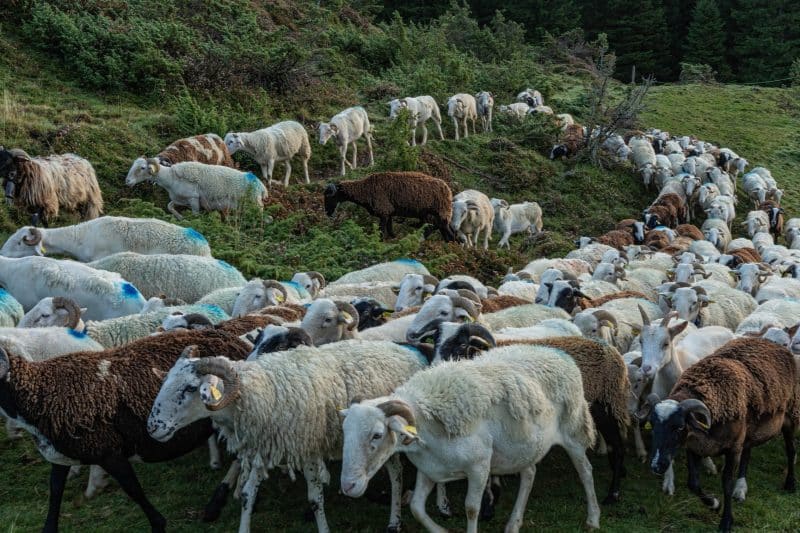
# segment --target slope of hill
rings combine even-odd
[[[511,60],[481,62],[448,32],[448,25],[473,32],[472,26],[460,19],[444,19],[432,29],[396,23],[377,27],[346,8],[316,10],[309,3],[247,2],[239,7],[273,33],[289,27],[296,46],[329,47],[332,52],[316,59],[314,89],[279,95],[253,89],[248,98],[190,89],[154,95],[92,88],[67,64],[37,46],[8,21],[0,22],[0,144],[24,147],[33,153],[74,151],[90,159],[96,166],[110,214],[173,219],[165,213],[166,194],[153,186],[126,189],[122,182],[132,160],[142,153],[152,154],[179,136],[208,131],[247,130],[287,118],[302,120],[311,133],[315,124],[349,104],[365,104],[375,125],[377,169],[418,168],[448,180],[455,189],[476,188],[511,201],[536,200],[543,206],[547,235],[530,243],[513,237],[511,251],[473,251],[434,240],[421,242],[421,229],[401,225],[398,239],[382,243],[375,221],[356,208],[345,208],[331,221],[322,212],[322,186],[338,169],[336,148],[314,144],[311,165],[314,183],[275,191],[266,210],[273,222],[245,212],[226,225],[215,215],[187,216],[183,222],[206,234],[217,257],[233,263],[248,276],[287,278],[296,270],[315,269],[331,278],[374,262],[407,255],[424,261],[436,275],[466,271],[494,283],[509,265],[518,268],[537,256],[563,254],[578,235],[600,234],[621,218],[636,216],[652,197],[629,169],[601,170],[585,164],[550,162],[545,158],[553,133],[535,121],[523,124],[498,116],[494,135],[478,134],[458,143],[452,140],[451,125],[445,124],[446,141],[432,141],[421,151],[404,148],[405,129],[386,120],[389,97],[432,92],[439,102],[465,87],[495,89],[498,104],[510,101],[519,89],[530,83],[543,88],[548,102],[580,119],[585,109],[585,90],[580,79],[556,73],[532,58],[501,49]],[[790,90],[727,86],[661,86],[651,92],[643,124],[697,136],[729,146],[754,164],[768,166],[786,190],[787,215],[800,211],[796,193],[800,171],[800,112]],[[715,528],[717,519],[684,489],[685,468],[677,466],[678,494],[670,499],[659,494],[660,481],[628,455],[623,502],[603,510],[602,525],[606,531],[695,531]],[[172,531],[232,531],[238,522],[238,505],[230,504],[217,524],[199,525],[201,507],[220,477],[207,469],[204,449],[174,463],[135,466],[150,499],[168,519]],[[5,483],[0,484],[0,521],[8,531],[30,531],[40,527],[47,510],[47,465],[28,440],[10,442],[0,437],[0,464]],[[751,497],[735,509],[738,526],[749,529],[794,530],[799,520],[795,497],[778,491],[784,460],[780,443],[774,442],[756,451],[748,479]],[[541,464],[526,516],[526,529],[547,531],[580,530],[584,519],[583,494],[565,454],[555,451]],[[82,482],[70,482],[62,509],[63,531],[145,530],[145,518],[115,485],[90,503],[82,500]],[[306,507],[303,481],[292,483],[278,472],[263,484],[253,523],[256,530],[307,531],[314,527],[302,518]],[[356,502],[338,494],[338,467],[333,466],[326,500],[329,522],[335,531],[374,531],[385,527],[387,507],[364,499]],[[440,523],[452,529],[463,529],[463,484],[457,484],[451,494],[455,517]],[[497,530],[510,511],[516,481],[508,479],[498,514],[487,530]],[[26,220],[21,214],[0,208],[0,239]],[[594,456],[596,486],[600,493],[608,483],[607,461]],[[406,531],[422,530],[407,511],[403,511]],[[705,485],[718,494],[719,478],[705,477]],[[387,485],[382,478],[372,482],[376,494]],[[231,8],[229,0],[215,0],[208,5]],[[401,42],[401,51],[393,56],[385,50]],[[244,168],[253,168],[251,160],[236,157]],[[368,173],[369,169],[348,174],[348,179]],[[164,20],[176,20],[180,13],[169,13]]]

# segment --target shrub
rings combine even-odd
[[[716,73],[710,65],[704,64],[697,64],[681,62],[681,70],[679,80],[681,83],[688,84],[703,84],[716,83],[715,77]]]

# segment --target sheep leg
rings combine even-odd
[[[782,432],[784,440],[786,457],[787,457],[787,474],[783,489],[790,492],[796,492],[795,462],[796,458],[796,447],[794,439],[795,428],[790,423],[782,428]],[[748,451],[748,460],[749,458],[749,449]]]
[[[54,533],[58,531],[58,523],[62,499],[65,486],[70,467],[65,465],[52,464],[50,478],[50,489],[48,514],[43,529],[43,533]]]
[[[662,492],[671,496],[674,495],[674,470],[673,465],[674,461],[670,461],[670,465],[664,474],[664,477],[662,483]]]
[[[291,161],[292,160],[288,159],[285,162],[285,167],[286,167],[283,185],[288,188],[289,184],[289,180],[291,175]]]
[[[6,420],[6,426],[5,426],[7,438],[10,440],[16,440],[22,438],[24,435],[24,430],[19,427],[11,418]]]
[[[304,465],[304,474],[307,484],[307,497],[315,516],[318,530],[319,533],[327,533],[329,530],[324,511],[323,484],[329,480],[329,476],[324,464],[320,459],[316,461],[312,461]]]
[[[239,533],[249,533],[252,514],[259,486],[261,480],[259,475],[257,469],[253,468],[250,472],[241,493],[241,515],[240,520]]]
[[[167,206],[168,211],[172,213],[178,221],[183,219],[182,215],[178,212],[173,201],[170,201]]]
[[[147,517],[153,532],[161,533],[166,531],[166,520],[155,508],[146,497],[135,473],[129,461],[123,457],[109,457],[100,465],[105,470],[117,481],[128,496],[137,504],[138,504]]]
[[[647,452],[642,436],[641,431],[641,427],[638,421],[634,421],[633,426],[633,431],[636,453],[637,458],[643,463],[647,461]]]
[[[485,227],[484,230],[484,250],[488,250],[489,246],[489,242],[491,238],[491,230],[489,227]]]
[[[425,506],[426,501],[435,484],[433,480],[426,476],[421,470],[417,470],[417,476],[414,490],[410,506],[412,514],[415,518],[421,524],[431,533],[446,533],[447,530],[437,525],[427,513]]]
[[[459,126],[457,118],[454,116],[452,118],[454,126],[455,134],[454,138],[457,142],[459,139]]]
[[[463,135],[465,139],[468,138],[468,127],[467,118],[468,117],[464,116],[463,121],[463,129],[464,135]]]
[[[701,459],[699,455],[687,449],[687,465],[688,469],[687,486],[692,493],[698,496],[705,505],[713,510],[719,509],[719,503],[718,499],[706,493],[700,486],[700,465]]]
[[[741,451],[739,450],[731,450],[725,453],[725,463],[722,474],[723,497],[724,499],[722,517],[719,526],[719,530],[726,533],[731,531],[733,527],[732,502],[733,484],[734,486],[733,473],[737,470]]]
[[[310,156],[305,158],[302,161],[304,176],[305,182],[306,184],[310,184],[309,172],[308,167],[308,160]]]
[[[468,482],[467,491],[465,499],[465,510],[467,517],[467,533],[477,533],[478,517],[480,511],[482,498],[490,475],[490,461],[491,457],[489,455],[484,462],[475,465],[472,471],[468,472],[467,478]]]
[[[605,505],[616,503],[620,498],[620,491],[621,479],[624,474],[624,446],[622,436],[619,429],[619,426],[613,418],[608,415],[604,407],[597,404],[593,404],[590,410],[602,440],[606,442],[611,451],[608,455],[608,459],[612,474],[611,482],[608,493],[602,503]]]
[[[353,149],[352,164],[351,168],[355,169],[356,167],[357,169],[357,145],[355,139],[352,143]]]
[[[510,248],[509,241],[509,240],[511,233],[511,228],[510,223],[505,229],[502,237],[498,245],[499,248],[505,247]]]
[[[586,524],[591,528],[599,529],[599,525],[600,509],[596,497],[592,472],[592,466],[586,455],[586,449],[579,442],[575,442],[571,437],[567,437],[563,445],[577,471],[578,474],[584,488],[587,501],[587,517]]]
[[[416,133],[417,125],[416,121],[412,120],[410,125],[412,137],[411,138],[411,146],[416,146]]]
[[[438,483],[436,486],[436,506],[438,511],[440,515],[447,518],[452,517],[452,512],[446,492],[446,483]]]
[[[346,169],[346,164],[349,164],[346,159],[346,157],[348,146],[347,144],[343,144],[340,148],[340,157],[341,161],[340,170],[340,175],[345,177]]]
[[[385,466],[390,478],[391,490],[390,519],[386,533],[399,533],[401,529],[401,505],[403,472],[399,454],[395,454],[390,457]]]
[[[90,465],[89,478],[86,489],[84,494],[87,499],[91,499],[98,493],[108,485],[109,481],[105,471],[100,466],[94,465]]]
[[[716,475],[717,471],[716,466],[713,461],[710,457],[704,457],[702,462],[704,467],[707,474],[712,475]]]
[[[220,452],[216,438],[216,435],[212,435],[208,440],[208,444],[210,460],[210,468],[213,470],[219,470],[221,467],[221,457]]]
[[[440,140],[444,140],[444,138],[441,126],[441,120],[436,120],[434,117],[434,122],[437,127],[440,138]]]
[[[520,482],[517,497],[509,521],[506,526],[505,533],[515,533],[519,531],[523,523],[525,510],[534,481],[536,470],[536,466],[532,465],[520,472]]]
[[[371,141],[371,136],[368,131],[365,136],[367,144],[369,155],[369,166],[372,166],[374,163],[373,151]]]
[[[230,489],[235,486],[241,471],[239,460],[234,460],[229,468],[228,472],[225,477],[215,490],[210,501],[205,505],[203,520],[205,522],[214,522],[219,518],[222,509],[225,505]]]
[[[393,231],[392,221],[392,217],[390,215],[386,220],[386,229],[387,235],[391,238],[395,238],[395,234]]]
[[[428,133],[427,128],[425,123],[423,122],[421,125],[423,133],[423,136],[422,141],[420,145],[423,146],[426,144],[427,140]]]
[[[745,447],[742,452],[737,477],[732,495],[733,499],[739,502],[743,502],[746,498],[748,487],[747,488],[746,476],[750,458],[751,448]]]

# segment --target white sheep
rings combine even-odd
[[[143,255],[130,252],[123,252],[100,259],[88,264],[94,268],[114,272],[131,281],[140,291],[147,298],[164,294],[170,297],[182,299],[188,303],[194,303],[204,296],[217,289],[229,287],[241,287],[247,282],[239,271],[224,261],[210,257],[164,254]]]
[[[345,341],[317,348],[301,346],[289,351],[266,354],[249,361],[231,361],[222,357],[197,359],[188,357],[181,358],[169,372],[155,401],[147,425],[148,431],[155,440],[166,442],[181,428],[198,419],[210,417],[241,464],[237,493],[241,493],[242,509],[239,532],[249,532],[251,515],[260,483],[272,468],[283,465],[292,473],[302,470],[308,485],[308,495],[320,533],[329,531],[325,517],[322,487],[330,479],[325,463],[340,458],[343,439],[338,409],[348,405],[357,397],[375,397],[388,394],[428,363],[417,350],[387,342]],[[400,524],[400,462],[396,461],[388,465],[392,482],[391,528],[398,529]]]
[[[24,311],[22,305],[9,293],[4,289],[0,287],[0,327],[14,327],[18,325],[24,316]]]
[[[65,327],[79,331],[84,331],[84,325],[81,315],[86,309],[81,309],[76,302],[68,298],[58,297],[48,297],[41,300],[23,316],[17,327],[24,328],[55,327]]]
[[[745,220],[740,224],[747,229],[748,237],[753,238],[758,233],[769,233],[770,227],[770,222],[768,214],[761,210],[749,211]]]
[[[363,137],[366,141],[369,154],[369,166],[374,165],[374,160],[371,139],[371,127],[366,110],[362,107],[358,106],[346,109],[333,117],[329,123],[319,123],[319,141],[323,146],[332,136],[340,152],[341,160],[340,174],[344,177],[346,164],[352,169],[357,168],[357,140]],[[353,147],[352,163],[348,162],[346,156],[349,144]]]
[[[359,321],[358,311],[350,304],[346,302],[336,301],[326,298],[318,298],[311,303],[307,309],[300,326],[309,336],[315,346],[319,346],[343,340],[359,338],[357,328]]]
[[[118,274],[96,269],[75,261],[54,259],[35,256],[20,258],[7,258],[0,256],[0,284],[26,309],[32,309],[42,298],[60,296],[74,299],[80,306],[88,308],[84,318],[97,320],[128,315],[140,312],[145,303],[145,299],[137,288]]]
[[[725,251],[728,244],[732,239],[729,227],[725,221],[720,219],[707,219],[700,228],[704,235],[706,240],[710,242],[721,252]]]
[[[448,114],[452,119],[454,125],[455,135],[455,140],[459,140],[459,135],[460,125],[463,129],[463,137],[467,139],[469,129],[467,123],[468,119],[472,121],[473,133],[476,133],[477,107],[476,99],[471,94],[463,93],[458,93],[449,98],[447,104]]]
[[[699,327],[703,327],[713,325],[726,327],[732,331],[736,330],[740,322],[757,307],[756,300],[750,295],[724,284],[709,280],[704,280],[691,287],[681,287],[676,289],[670,300],[671,308],[677,311],[679,318],[692,322]]]
[[[259,209],[263,209],[263,202],[268,198],[267,190],[254,174],[219,165],[210,165],[194,162],[184,162],[169,166],[161,165],[156,158],[138,158],[133,164],[126,178],[126,185],[133,186],[144,181],[150,180],[166,189],[170,198],[167,208],[178,220],[183,218],[177,210],[177,206],[189,206],[194,214],[198,214],[201,208],[210,211],[219,211],[224,218],[229,211],[238,209],[247,200]]]
[[[500,113],[505,113],[514,116],[519,119],[524,119],[527,115],[531,108],[527,103],[521,102],[517,102],[507,105],[501,105],[498,109]]]
[[[800,300],[789,298],[778,298],[763,302],[741,321],[735,331],[737,335],[741,336],[750,333],[756,333],[761,331],[765,327],[790,327],[797,323],[800,316]]]
[[[186,228],[153,218],[137,218],[104,216],[99,218],[73,225],[59,228],[36,228],[29,226],[22,227],[9,238],[0,250],[0,255],[8,257],[20,257],[50,254],[68,255],[82,262],[89,262],[115,253],[128,251],[144,254],[157,254],[161,253],[211,256],[209,244],[202,234],[191,228]]]
[[[308,167],[308,161],[311,156],[311,148],[307,132],[301,124],[295,121],[283,121],[263,129],[251,132],[227,133],[224,139],[226,145],[231,155],[240,150],[251,156],[261,167],[262,175],[268,186],[271,185],[274,166],[276,162],[284,162],[286,167],[283,184],[287,188],[291,174],[291,160],[296,156],[300,157],[303,167],[305,183],[310,183]]]
[[[581,311],[573,317],[573,321],[580,329],[585,337],[605,342],[614,346],[622,353],[628,352],[635,336],[641,331],[643,322],[639,307],[643,308],[650,319],[662,318],[664,314],[658,306],[650,301],[639,298],[621,298],[606,302],[598,308],[594,308]]]
[[[800,279],[788,278],[773,278],[763,284],[755,295],[755,300],[760,304],[771,300],[780,299],[800,299]]]
[[[306,290],[310,294],[312,298],[317,296],[326,286],[326,281],[324,277],[321,273],[314,271],[310,271],[306,272],[298,272],[293,275],[291,281],[298,284]]]
[[[539,91],[529,88],[524,91],[520,92],[517,96],[517,101],[527,103],[530,107],[534,107],[544,105],[543,97]]]
[[[590,274],[594,268],[588,261],[581,259],[542,258],[529,262],[522,270],[528,272],[532,277],[533,281],[538,282],[542,273],[549,268],[555,268],[563,272],[567,272],[576,278],[583,274]]]
[[[439,134],[440,140],[444,140],[443,133],[441,127],[441,113],[437,103],[433,97],[426,95],[415,97],[408,97],[400,99],[395,99],[389,102],[390,110],[389,117],[393,119],[397,117],[398,113],[403,109],[407,109],[409,114],[409,122],[412,132],[411,145],[416,147],[416,131],[417,127],[421,127],[423,132],[423,137],[420,144],[425,145],[427,141],[427,137],[428,133],[426,123],[428,120],[432,120],[436,126]]]
[[[561,337],[582,336],[580,329],[567,319],[546,319],[533,326],[517,328],[501,328],[494,337],[499,341],[518,339],[540,339],[554,337]]]
[[[488,249],[494,218],[494,209],[488,197],[482,192],[472,189],[468,189],[454,196],[452,206],[452,217],[449,224],[462,243],[469,247],[474,247],[478,245],[480,234],[483,233],[483,248]]]
[[[483,91],[476,94],[475,96],[477,107],[477,114],[481,121],[484,132],[492,132],[492,124],[494,101],[492,93],[485,91]]]
[[[539,286],[530,280],[523,280],[511,280],[503,282],[497,289],[499,294],[516,296],[534,302]]]
[[[634,168],[642,174],[645,186],[649,186],[652,180],[652,177],[655,171],[656,161],[656,154],[650,141],[645,136],[635,136],[630,139],[628,145],[631,150],[630,156],[634,164]]]
[[[393,284],[393,289],[397,296],[394,305],[394,311],[401,311],[407,308],[422,305],[426,297],[434,295],[438,284],[438,280],[432,276],[417,274],[406,274],[398,284]],[[376,298],[379,302],[382,300]]]
[[[509,247],[509,239],[512,234],[526,232],[531,236],[542,231],[542,211],[537,202],[526,202],[510,205],[504,200],[492,197],[491,202],[494,209],[494,219],[493,230],[502,235],[497,247]]]
[[[467,477],[468,483],[466,501],[467,531],[475,532],[483,494],[490,475],[521,474],[518,496],[505,532],[517,532],[521,527],[537,464],[555,444],[566,450],[579,474],[587,500],[587,527],[599,528],[599,510],[586,449],[594,444],[595,430],[583,393],[581,374],[572,359],[559,350],[540,346],[519,345],[493,349],[475,360],[443,363],[415,375],[391,395],[363,401],[343,410],[344,443],[341,488],[345,495],[360,497],[378,468],[398,452],[404,453],[417,468],[416,486],[410,506],[414,516],[429,532],[445,532],[427,514],[425,503],[435,484]]]
[[[487,313],[482,316],[480,321],[493,331],[499,331],[500,329],[512,327],[527,327],[536,325],[547,319],[569,319],[569,316],[563,309],[550,307],[538,304],[527,304],[507,308],[493,313]]]
[[[348,301],[359,298],[372,299],[378,301],[389,310],[396,297],[396,292],[397,282],[381,281],[379,282],[347,283],[341,284],[331,284],[319,293],[318,297],[330,298],[335,300]]]
[[[527,114],[539,114],[554,115],[554,111],[551,107],[543,105],[537,105],[539,106],[531,107],[527,112]]]

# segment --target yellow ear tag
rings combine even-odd
[[[284,302],[285,299],[283,295],[281,294],[277,294],[275,298],[277,302],[278,301],[280,303]]]
[[[392,316],[393,315],[393,311],[387,311],[389,310],[382,312],[382,316],[387,318]]]
[[[218,402],[222,395],[221,394],[215,385],[211,385],[210,387],[210,391],[213,399]]]
[[[46,253],[46,250],[44,245],[42,245],[41,244],[40,249],[43,254]]]
[[[417,431],[415,427],[410,425],[406,425],[403,429],[410,434],[414,436],[418,436]]]
[[[708,430],[710,426],[699,420],[695,419],[695,421],[699,427],[700,427],[705,430]]]
[[[468,315],[464,318],[464,322],[467,323],[472,323],[474,321],[472,317]]]
[[[344,319],[349,321],[352,320],[352,316],[348,313],[346,312],[342,312]]]
[[[644,425],[645,430],[652,430],[652,425],[649,421]]]

